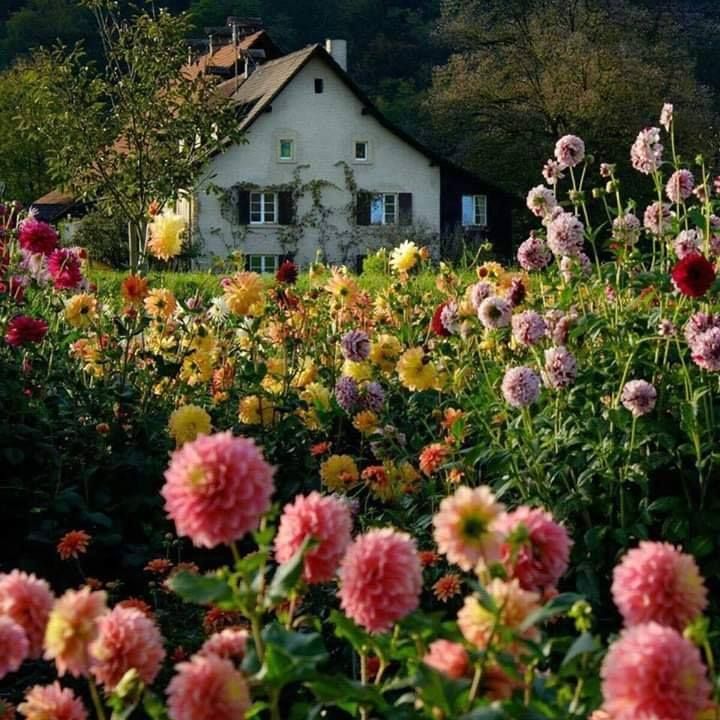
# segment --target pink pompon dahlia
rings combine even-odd
[[[503,534],[505,539],[501,550],[503,563],[509,576],[516,578],[525,590],[539,591],[554,587],[567,569],[570,550],[572,543],[564,526],[556,522],[551,514],[541,509],[522,506],[501,516],[495,523],[496,530]]]
[[[666,195],[671,202],[678,203],[688,198],[692,193],[693,188],[695,184],[694,178],[691,172],[685,169],[680,169],[673,173],[666,185]]]
[[[648,232],[655,235],[666,235],[671,229],[671,220],[672,216],[669,205],[662,203],[658,201],[648,205],[644,212],[643,219],[643,225]]]
[[[431,643],[427,652],[423,658],[423,663],[430,667],[447,676],[454,679],[458,679],[463,677],[467,674],[470,667],[470,660],[469,655],[465,648],[460,643],[439,639]]]
[[[247,630],[241,628],[231,627],[215,633],[208,638],[197,653],[202,656],[213,655],[239,663],[245,656],[248,634]]]
[[[555,346],[544,351],[545,361],[542,375],[545,386],[555,390],[565,389],[574,383],[577,375],[577,363],[574,355],[563,346]]]
[[[478,306],[477,314],[483,326],[488,329],[495,329],[506,326],[510,323],[512,314],[512,306],[509,301],[504,298],[497,296],[491,296],[484,299]]]
[[[529,210],[538,217],[543,218],[552,212],[557,206],[557,202],[555,194],[553,190],[543,185],[538,185],[530,190],[527,196],[526,203]]]
[[[581,221],[573,214],[562,210],[553,216],[547,227],[547,245],[554,255],[560,257],[565,256],[574,257],[580,254],[583,244],[584,227]]]
[[[707,608],[707,590],[694,558],[667,543],[643,541],[638,547],[630,550],[614,570],[612,588],[613,599],[628,626],[651,622],[669,626],[681,631]]]
[[[81,700],[77,698],[71,689],[61,687],[60,683],[56,682],[51,685],[45,686],[36,685],[27,692],[24,702],[17,709],[29,720],[87,720],[87,712]]]
[[[552,258],[551,252],[543,240],[532,231],[530,235],[518,248],[517,255],[518,262],[525,271],[540,270],[547,266]]]
[[[59,238],[57,231],[47,223],[38,220],[32,217],[29,217],[20,224],[18,239],[21,248],[34,254],[39,253],[44,255],[48,255],[57,247]]]
[[[305,554],[303,576],[307,583],[319,583],[331,581],[351,540],[352,521],[348,504],[337,496],[324,496],[315,491],[306,496],[296,496],[294,502],[285,505],[275,540],[275,556],[279,563],[288,562],[302,545],[306,538],[313,538],[318,544]]]
[[[516,408],[524,408],[536,401],[540,393],[540,379],[536,372],[528,367],[520,366],[508,369],[505,374],[501,385],[501,389],[503,396],[508,404]]]
[[[229,660],[211,654],[206,656],[195,655],[189,662],[179,663],[176,667],[177,673],[168,686],[168,709],[170,720],[239,720],[243,718],[251,703],[247,684],[243,676]]]
[[[469,571],[481,561],[488,565],[497,561],[500,557],[501,535],[495,530],[495,522],[504,510],[504,506],[496,501],[495,497],[489,487],[483,486],[473,488],[462,486],[451,496],[444,498],[440,504],[439,510],[433,518],[434,538],[440,553],[445,554],[449,562],[455,564],[465,571]]]
[[[536,312],[532,310],[527,310],[512,316],[512,333],[515,340],[522,345],[528,347],[535,345],[546,336],[547,326],[543,318]]]
[[[18,570],[14,570],[7,574],[0,574],[0,616],[6,616],[18,623],[24,630],[29,642],[29,659],[39,658],[42,653],[44,634],[50,612],[54,602],[54,597],[47,582],[38,578],[33,574],[27,574]]]
[[[555,148],[555,156],[559,164],[566,167],[574,167],[584,159],[585,155],[585,145],[582,139],[574,135],[569,134],[560,138],[557,142]]]
[[[393,623],[403,618],[417,608],[422,587],[422,569],[414,540],[407,534],[388,528],[371,530],[357,538],[349,547],[341,563],[339,572],[341,583],[339,594],[342,608],[346,615],[370,632],[377,633],[387,631]]]
[[[711,690],[698,648],[682,637],[676,630],[651,622],[624,630],[619,639],[612,644],[603,662],[601,670],[604,709],[613,720],[636,720],[643,718],[662,720],[696,720],[699,714],[709,703]]]
[[[13,620],[7,617],[0,616],[0,680],[6,675],[19,669],[22,664],[28,656],[29,646],[27,635],[21,626]]]
[[[58,672],[61,676],[68,672],[75,676],[87,676],[90,666],[89,646],[98,636],[98,619],[107,613],[106,596],[105,591],[92,591],[86,586],[79,590],[69,590],[56,601],[50,614],[45,633],[45,659],[55,661]]]
[[[19,347],[31,343],[40,343],[45,336],[48,330],[48,325],[45,320],[24,315],[17,315],[8,322],[5,337],[7,344],[13,347]]]
[[[234,542],[258,527],[261,517],[270,508],[270,499],[274,489],[273,477],[276,469],[266,462],[261,451],[251,439],[233,436],[230,431],[198,437],[174,452],[165,474],[166,482],[161,491],[166,503],[166,511],[175,523],[178,534],[189,537],[196,546],[213,547]]]
[[[156,623],[137,608],[118,606],[98,620],[99,635],[89,648],[92,659],[91,672],[99,684],[103,685],[107,691],[113,691],[127,671],[134,669],[145,684],[150,685],[155,680],[165,655],[162,637]]]
[[[662,160],[663,146],[660,142],[660,131],[658,127],[645,128],[640,132],[631,148],[630,154],[633,167],[640,172],[649,175],[658,170]]]
[[[624,407],[631,412],[634,417],[639,417],[649,413],[654,409],[657,397],[657,392],[654,386],[650,383],[644,380],[631,380],[624,385],[621,395],[621,401]]]
[[[80,259],[73,250],[64,248],[58,248],[51,253],[48,259],[47,268],[56,289],[72,289],[78,287],[82,281],[82,276]]]

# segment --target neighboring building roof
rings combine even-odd
[[[33,202],[31,206],[36,210],[39,219],[48,222],[54,222],[66,215],[72,210],[76,209],[81,212],[84,211],[84,206],[80,203],[70,194],[57,190],[53,190]]]

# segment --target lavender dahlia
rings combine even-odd
[[[678,203],[688,198],[692,193],[695,183],[693,175],[689,170],[683,169],[676,171],[670,178],[667,183],[665,188],[667,197],[674,203]]]
[[[336,383],[335,388],[335,397],[338,404],[346,412],[350,413],[357,407],[359,400],[359,393],[358,386],[355,380],[348,376],[341,376]]]
[[[551,259],[551,253],[545,242],[532,231],[530,235],[519,247],[517,253],[517,259],[521,267],[527,271],[542,269],[548,265]]]
[[[673,244],[675,253],[679,260],[690,254],[699,252],[702,238],[699,232],[695,229],[690,229],[681,231],[676,238]]]
[[[669,205],[658,202],[651,203],[645,210],[643,220],[643,224],[646,230],[655,235],[666,234],[670,228],[670,224],[672,216]]]
[[[493,294],[494,290],[493,285],[485,281],[481,281],[472,286],[470,293],[470,301],[474,309],[477,311],[482,301]]]
[[[538,398],[540,390],[540,378],[532,369],[522,366],[507,369],[501,387],[502,392],[505,399],[511,406],[518,408],[523,408],[533,403]]]
[[[553,211],[557,205],[557,201],[553,190],[542,185],[538,185],[530,190],[527,196],[526,203],[529,210],[535,215],[540,218],[544,217]]]
[[[577,365],[575,357],[563,346],[557,346],[545,350],[545,362],[543,374],[543,379],[546,386],[556,390],[566,388],[573,384],[577,375]]]
[[[621,401],[624,407],[630,411],[636,418],[651,412],[655,406],[657,395],[657,391],[653,385],[644,380],[633,380],[626,383],[621,394]]]
[[[693,361],[702,369],[714,372],[720,371],[720,328],[716,327],[712,328],[698,335],[691,344],[692,356]]]
[[[342,337],[341,342],[341,347],[343,355],[346,359],[357,362],[365,360],[369,356],[370,348],[370,343],[368,335],[363,330],[351,330]]]
[[[538,313],[532,310],[527,310],[512,316],[512,333],[515,340],[522,345],[528,347],[535,345],[546,335],[547,329],[546,323]]]
[[[574,135],[565,135],[558,140],[555,147],[555,156],[558,162],[562,166],[572,168],[579,164],[585,158],[585,145],[582,139]]]
[[[371,381],[364,386],[361,403],[364,408],[376,412],[382,411],[385,397],[385,393],[381,385],[375,381]]]
[[[547,234],[547,245],[555,256],[576,256],[580,253],[583,242],[583,236],[584,228],[582,222],[574,215],[568,212],[562,211],[553,218],[548,225]]]

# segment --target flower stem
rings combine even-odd
[[[98,693],[96,685],[92,679],[88,679],[89,688],[91,697],[96,714],[98,720],[106,720],[106,713]]]

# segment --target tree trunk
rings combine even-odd
[[[133,221],[131,219],[128,223],[128,235],[129,263],[130,271],[134,273],[139,271],[145,264],[146,259],[145,254],[145,244],[147,225],[143,220],[139,221]]]

